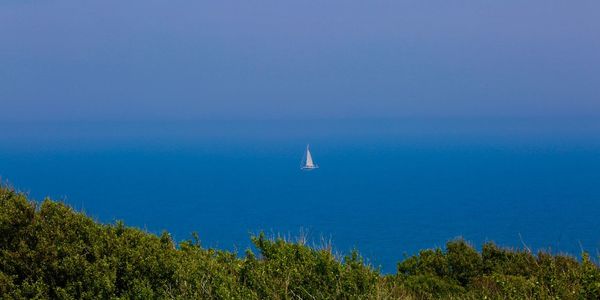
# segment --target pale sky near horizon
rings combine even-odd
[[[600,117],[600,1],[422,1],[200,1],[174,0],[90,1],[76,0],[31,1],[0,1],[0,110],[3,121],[151,120],[353,118],[454,117]]]

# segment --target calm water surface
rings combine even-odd
[[[168,230],[179,240],[188,238],[196,230],[205,246],[243,250],[249,246],[249,234],[260,232],[296,236],[302,231],[317,244],[323,238],[332,241],[337,251],[344,252],[356,248],[374,265],[386,272],[394,272],[396,262],[419,249],[443,246],[447,240],[461,236],[478,246],[489,240],[509,247],[522,247],[523,242],[532,248],[577,254],[583,249],[596,253],[600,246],[600,143],[593,138],[598,128],[559,130],[537,124],[535,131],[527,124],[518,123],[514,126],[486,127],[480,130],[458,124],[448,126],[423,123],[397,124],[361,123],[343,124],[323,122],[314,125],[266,123],[248,125],[223,122],[217,124],[155,124],[151,125],[7,124],[0,126],[7,135],[0,144],[0,177],[39,200],[46,196],[62,200],[103,222],[113,222],[118,219],[153,232]],[[300,172],[299,167],[304,147],[308,141],[320,169],[312,172]]]

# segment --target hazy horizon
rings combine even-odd
[[[230,120],[311,119],[482,118],[592,118],[600,116],[600,4],[596,1],[561,2],[557,1],[447,2],[351,1],[307,2],[263,1],[259,3],[227,1],[212,2],[178,1],[92,1],[58,0],[54,1],[3,1],[0,5],[0,101],[4,121],[169,121],[225,119]]]

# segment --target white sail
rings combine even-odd
[[[314,167],[314,165],[312,157],[309,149],[307,145],[306,154],[306,162],[305,167],[310,168]]]
[[[304,164],[301,168],[301,169],[306,170],[310,170],[317,169],[318,167],[314,162],[308,145],[307,145],[305,157],[306,155],[306,158]]]

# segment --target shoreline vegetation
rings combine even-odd
[[[32,201],[24,194],[4,185],[0,189],[0,299],[7,299],[600,299],[600,269],[584,251],[580,260],[569,256],[502,248],[492,243],[485,243],[480,252],[462,239],[450,240],[444,249],[426,249],[399,262],[396,274],[383,274],[367,264],[356,250],[342,257],[333,254],[330,246],[317,248],[307,246],[302,239],[293,242],[278,238],[267,238],[263,233],[250,237],[255,248],[242,254],[202,247],[197,236],[176,244],[167,232],[157,235],[117,222],[113,224],[102,224],[62,203],[47,199],[41,202]]]

